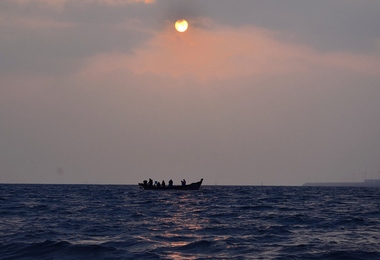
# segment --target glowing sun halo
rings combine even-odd
[[[185,32],[188,28],[188,22],[186,20],[182,19],[181,20],[177,20],[175,24],[175,27],[178,32]]]

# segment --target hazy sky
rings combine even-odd
[[[380,0],[288,0],[284,1],[270,0],[185,0],[1,0],[0,5],[0,183],[91,183],[134,184],[144,179],[167,180],[171,178],[178,184],[184,177],[190,182],[205,178],[205,184],[285,185],[300,185],[308,181],[361,181],[366,171],[367,178],[379,178],[380,167]],[[189,30],[181,34],[174,29],[174,21],[183,18],[189,21]]]

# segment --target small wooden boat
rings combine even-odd
[[[161,187],[163,186],[159,187],[152,185],[147,184],[149,183],[140,183],[138,184],[141,189],[148,190],[199,190],[201,185],[203,181],[203,179],[202,178],[199,182],[195,182],[187,185],[176,185]]]

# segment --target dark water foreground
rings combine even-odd
[[[380,259],[380,188],[316,187],[237,187],[205,186],[199,191],[170,191],[163,192],[139,190],[137,186],[51,185],[0,185],[0,259],[261,259]]]

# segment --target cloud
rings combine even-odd
[[[208,17],[216,21],[221,24],[238,27],[243,26],[255,26],[275,31],[281,31],[281,41],[285,40],[296,43],[308,45],[315,49],[326,52],[344,51],[346,52],[373,53],[375,41],[380,38],[380,34],[377,25],[380,24],[380,17],[378,14],[380,10],[380,6],[378,0],[370,0],[358,3],[355,1],[337,0],[331,1],[320,1],[308,2],[296,0],[292,0],[284,2],[279,2],[275,0],[263,1],[239,1],[239,4],[226,0],[211,0],[205,2]]]
[[[49,7],[61,9],[64,5],[69,4],[77,3],[78,5],[78,1],[72,0],[11,0],[11,1],[20,5],[26,5],[35,4]],[[155,0],[82,0],[80,4],[88,4],[93,3],[103,5],[110,5],[114,6],[125,5],[142,3],[147,4],[151,4],[155,2]]]
[[[0,39],[3,43],[0,49],[2,62],[1,66],[4,73],[19,69],[26,71],[46,73],[70,73],[81,68],[84,59],[98,59],[102,57],[110,63],[112,59],[105,57],[115,55],[113,63],[123,62],[133,71],[140,73],[147,71],[176,75],[193,74],[203,79],[221,77],[242,76],[271,71],[284,73],[291,70],[302,72],[304,66],[326,66],[357,71],[366,71],[370,74],[376,73],[378,65],[378,44],[380,36],[369,33],[378,16],[373,16],[370,7],[376,10],[375,5],[368,3],[361,5],[346,2],[343,8],[361,22],[349,28],[336,28],[349,23],[333,22],[333,12],[322,13],[326,20],[315,17],[308,5],[297,5],[293,0],[289,4],[278,4],[274,14],[269,15],[273,8],[271,3],[244,1],[237,5],[228,1],[157,1],[151,6],[152,1],[90,0],[81,1],[63,0],[50,1],[42,0],[19,0],[3,2],[1,25],[3,29]],[[184,16],[190,21],[190,31],[180,37],[173,35],[172,24],[175,19]],[[357,41],[360,51],[351,51],[344,46]],[[59,13],[39,8],[40,6],[61,8]],[[330,46],[338,45],[342,48],[320,49],[322,42]],[[339,36],[340,32],[346,35],[355,35],[354,40]],[[15,7],[14,2],[23,6],[28,5],[28,12],[22,7]],[[318,4],[312,4],[319,10],[326,6]],[[349,19],[337,12],[337,18]],[[335,10],[338,6],[330,3],[331,7]],[[128,55],[134,50],[135,56]],[[340,44],[343,39],[347,39],[345,43]],[[322,34],[327,30],[329,34]]]
[[[276,36],[280,33],[255,27],[245,27],[237,28],[222,27],[211,29],[191,28],[191,20],[189,31],[183,34],[176,33],[170,23],[165,31],[157,33],[146,43],[135,48],[133,53],[125,54],[118,52],[104,53],[93,56],[88,61],[88,66],[84,72],[92,76],[101,75],[110,71],[126,69],[136,74],[152,73],[159,75],[167,75],[173,77],[180,77],[186,75],[192,75],[202,81],[242,77],[260,76],[301,74],[314,69],[324,69],[343,70],[356,73],[370,75],[376,75],[380,73],[380,58],[374,56],[354,54],[341,52],[331,53],[324,53],[304,45],[280,42]]]

